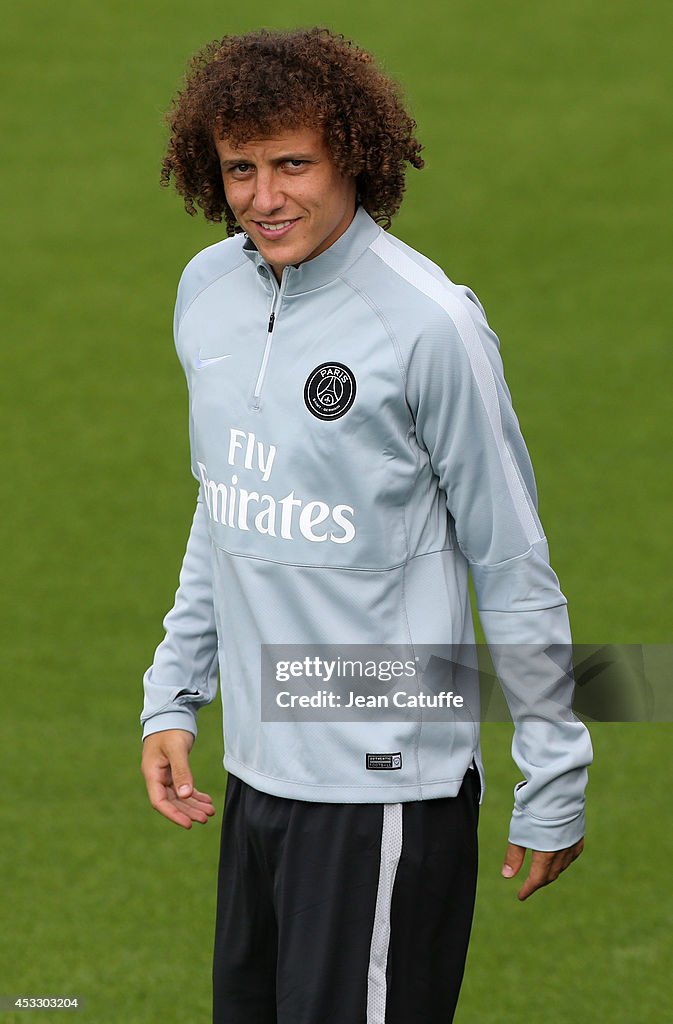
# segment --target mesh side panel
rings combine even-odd
[[[386,982],[386,969],[390,936],[390,921],[393,887],[402,849],[403,825],[402,804],[385,804],[384,808],[381,847],[381,861],[368,974],[367,1009],[366,1024],[385,1024],[387,991]]]

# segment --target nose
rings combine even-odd
[[[273,169],[258,168],[256,176],[253,204],[255,209],[259,214],[268,216],[280,209],[284,205],[285,198],[280,188],[280,184]]]

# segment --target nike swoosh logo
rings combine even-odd
[[[199,370],[213,364],[231,357],[231,354],[226,354],[222,356],[201,358],[199,355],[195,361],[195,368]]]

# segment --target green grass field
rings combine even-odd
[[[179,270],[194,252],[221,236],[221,230],[187,218],[178,199],[156,185],[164,135],[162,116],[190,53],[208,39],[246,29],[324,23],[372,49],[404,86],[426,147],[427,169],[410,175],[407,200],[393,230],[476,290],[500,338],[508,380],[537,474],[542,515],[578,642],[661,643],[671,640],[671,257],[671,5],[660,0],[648,4],[463,0],[409,4],[259,3],[232,11],[209,0],[194,5],[25,1],[4,11],[2,44],[3,148],[2,536],[3,578],[0,607],[3,692],[0,995],[77,995],[86,1003],[79,1019],[94,1024],[204,1024],[209,1020],[210,970],[219,816],[205,828],[183,833],[150,810],[139,771],[141,676],[161,635],[161,618],[172,600],[194,498],[187,453],[185,388],[171,340],[172,307]],[[468,1024],[592,1022],[671,1024],[670,988],[670,724],[604,724],[593,728],[597,761],[591,775],[586,855],[558,882],[521,906],[499,873],[517,770],[509,756],[510,728],[493,724],[483,728],[489,792],[482,809],[480,884],[474,935],[457,1022]],[[193,759],[197,784],[221,800],[224,782],[218,707],[204,711]],[[24,1020],[25,1014],[0,1012],[1,1024]],[[54,1011],[29,1015],[34,1021],[62,1019]]]

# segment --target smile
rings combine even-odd
[[[256,227],[265,238],[276,238],[284,235],[289,232],[297,221],[296,219],[273,223],[269,222],[255,222]]]

